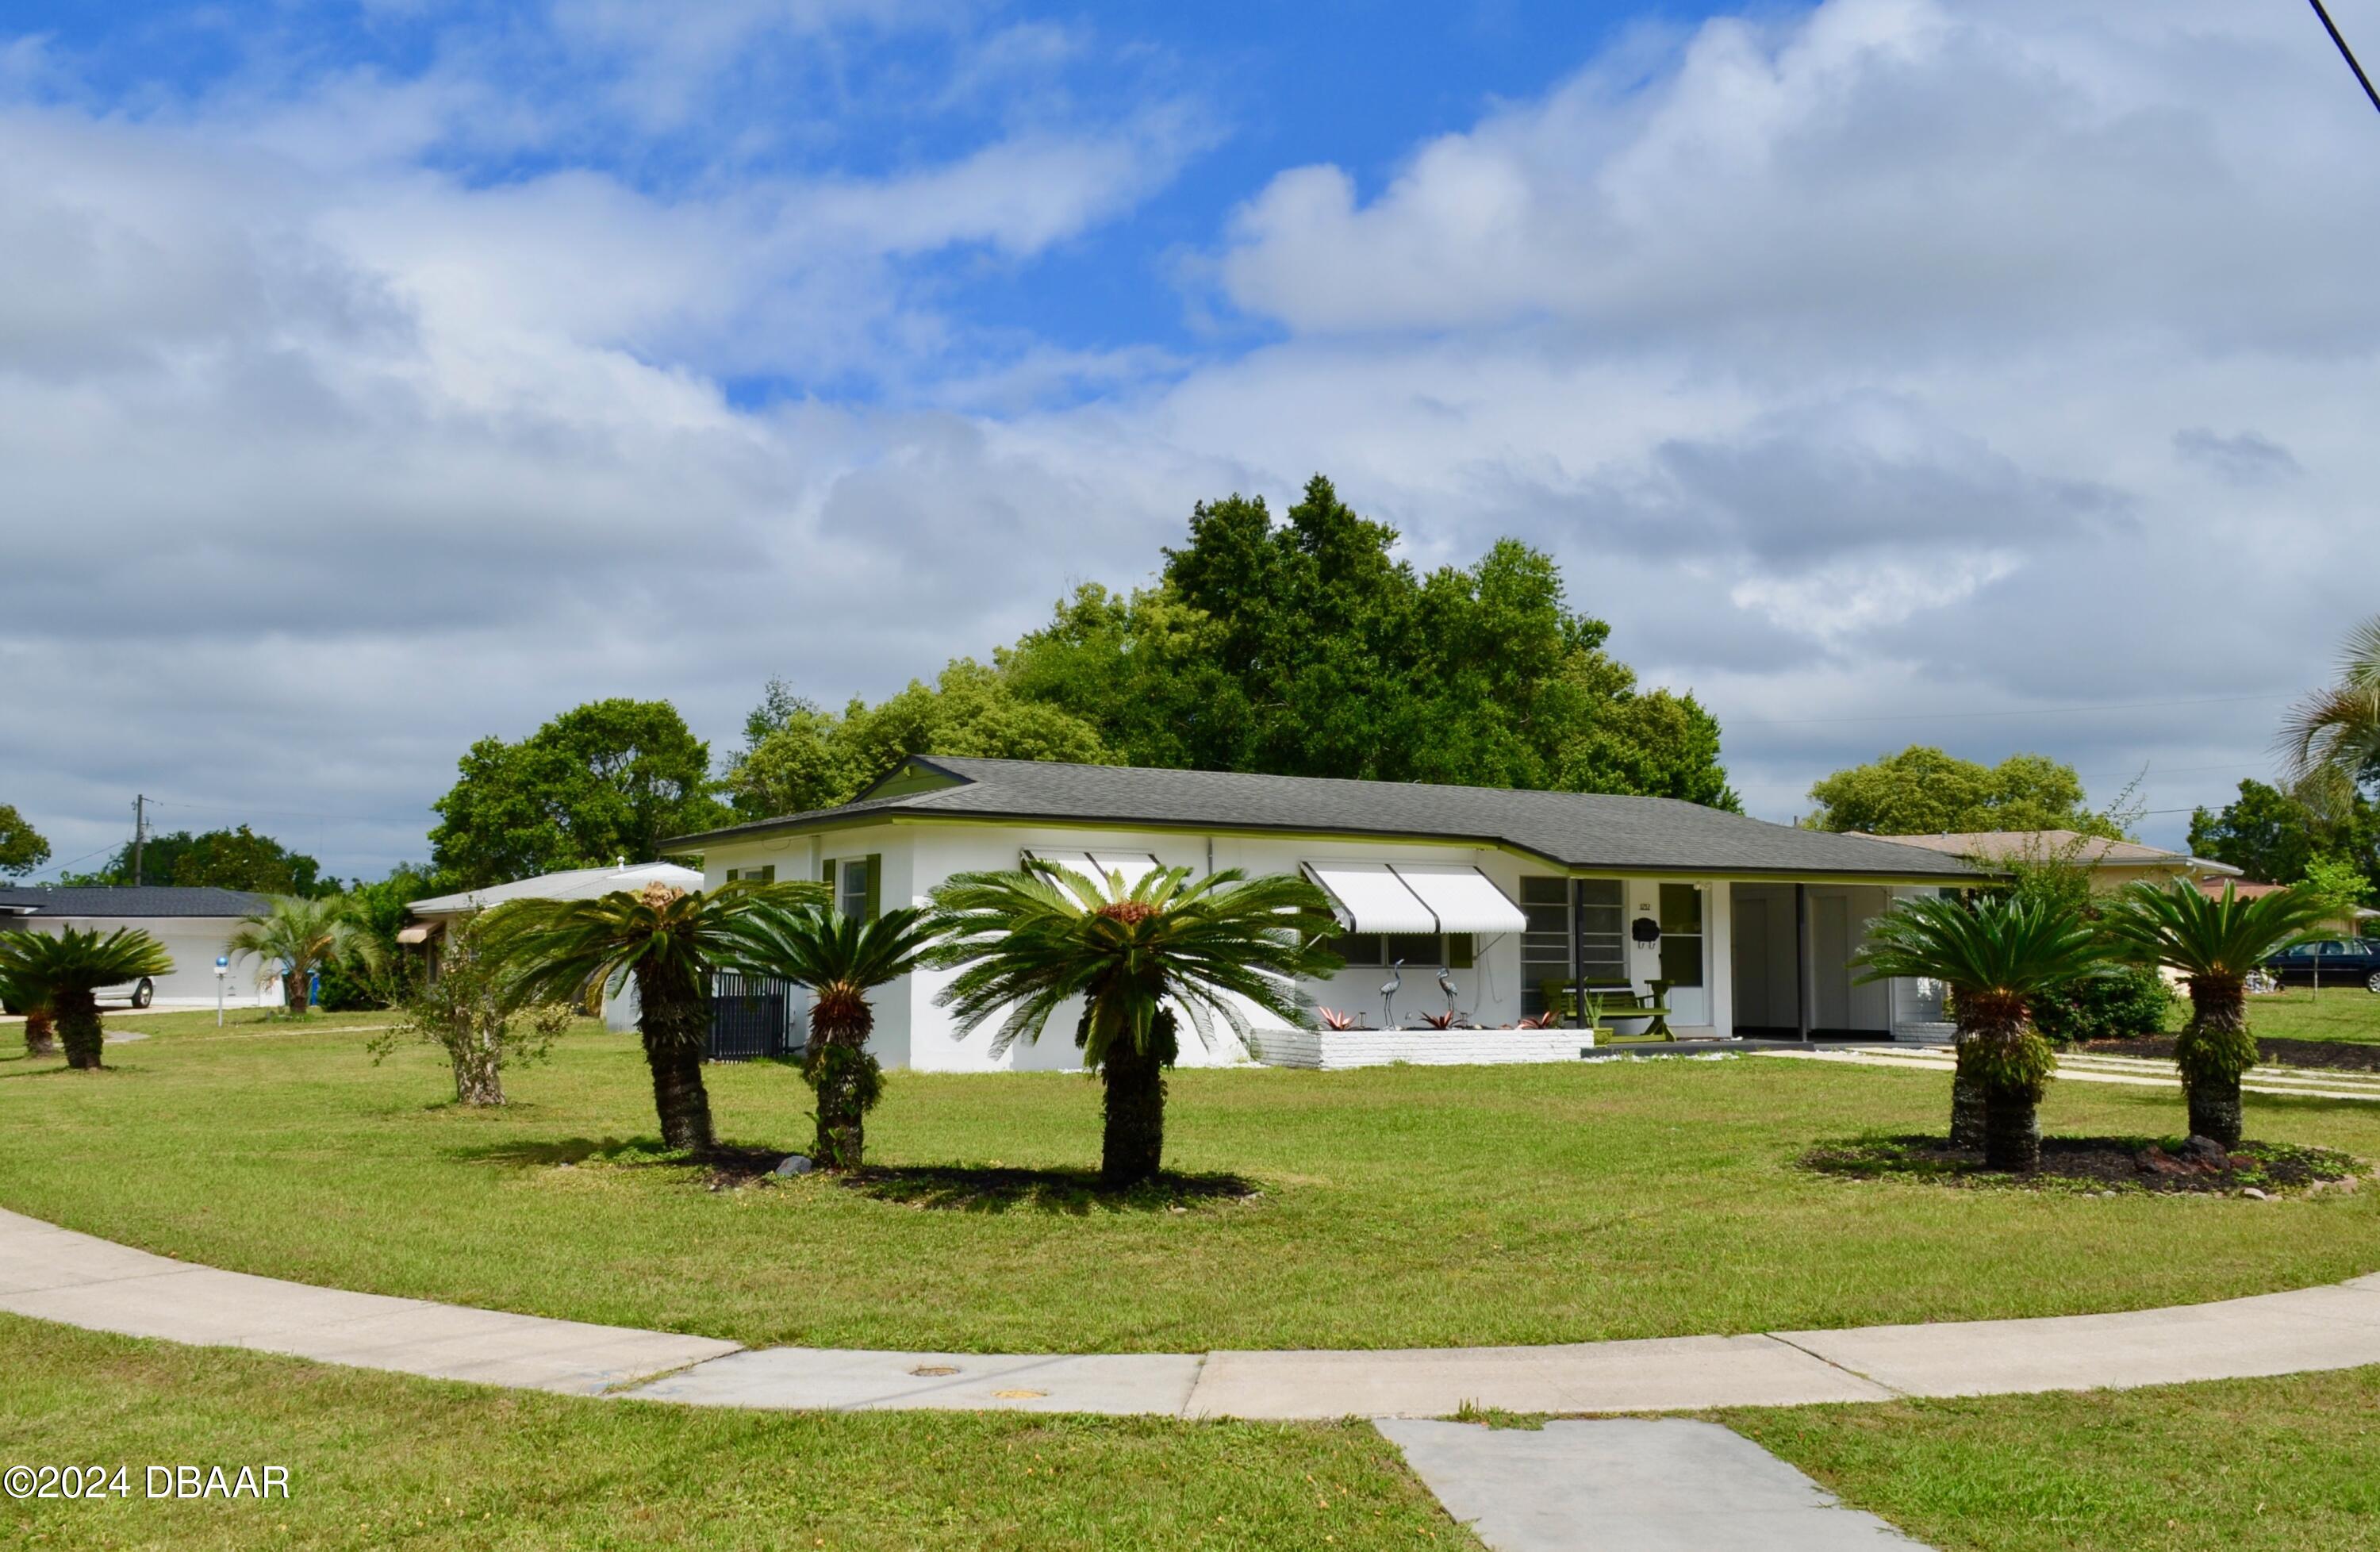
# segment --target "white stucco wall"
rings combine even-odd
[[[158,940],[175,962],[171,973],[153,977],[157,1005],[215,1006],[218,990],[212,964],[240,923],[234,917],[74,917],[35,915],[5,918],[6,927],[55,933],[66,928],[105,934],[123,928],[143,930]],[[281,1006],[277,978],[269,992],[259,987],[259,963],[253,955],[235,955],[222,990],[226,1007]],[[103,1002],[121,994],[121,988],[102,988]]]

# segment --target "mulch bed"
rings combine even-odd
[[[2134,1191],[2165,1194],[2236,1194],[2252,1188],[2269,1195],[2302,1192],[2343,1182],[2351,1190],[2363,1170],[2360,1160],[2332,1150],[2251,1140],[2228,1154],[2210,1140],[2132,1137],[2044,1137],[2040,1170],[2022,1175],[1986,1170],[1980,1151],[1952,1148],[1939,1136],[1900,1136],[1861,1139],[1822,1146],[1803,1157],[1803,1167],[1823,1173],[1858,1179],[1915,1179],[1956,1186],[1998,1186],[2099,1193]]]
[[[2380,1044],[2261,1037],[2256,1041],[2264,1061],[2290,1066],[2380,1073]],[[2170,1059],[2174,1055],[2175,1039],[2168,1037],[2089,1042],[2076,1049],[2084,1053]]]

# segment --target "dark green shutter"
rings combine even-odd
[[[865,917],[870,920],[876,919],[880,911],[881,891],[880,887],[881,854],[870,854],[866,857]]]
[[[820,878],[826,891],[827,904],[831,908],[839,907],[839,897],[836,891],[836,863],[830,859],[822,862]]]
[[[1452,969],[1469,969],[1475,967],[1475,936],[1469,933],[1453,933],[1447,936],[1447,949],[1449,967]]]

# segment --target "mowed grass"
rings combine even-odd
[[[2308,987],[2289,987],[2277,993],[2251,997],[2247,1002],[2251,1033],[2266,1037],[2380,1043],[2380,997],[2365,989],[2358,980],[2323,988],[2318,993]],[[2168,1018],[2168,1028],[2178,1030],[2188,1016],[2185,1002]]]
[[[1875,1512],[1941,1552],[2344,1552],[2380,1545],[2380,1367],[2330,1373],[2110,1391],[1718,1413],[1712,1415],[1801,1467],[1853,1505]]]
[[[552,1064],[511,1074],[506,1110],[456,1109],[442,1060],[419,1047],[373,1066],[355,1029],[249,1022],[217,1033],[210,1016],[140,1020],[151,1039],[109,1048],[110,1072],[78,1075],[19,1059],[0,1061],[0,1206],[188,1260],[327,1285],[767,1343],[964,1351],[1141,1351],[1520,1343],[2083,1312],[2192,1302],[2335,1280],[2380,1268],[2380,1189],[2270,1203],[1977,1190],[1815,1177],[1796,1161],[1817,1140],[1940,1128],[1948,1077],[1757,1058],[1499,1068],[1179,1072],[1172,1077],[1168,1159],[1177,1170],[1247,1176],[1262,1195],[1153,1206],[1021,1195],[962,1209],[884,1199],[818,1177],[715,1192],[705,1170],[614,1161],[654,1134],[647,1074],[633,1036],[571,1035]],[[1098,1158],[1099,1088],[1079,1075],[894,1075],[869,1128],[870,1159],[886,1166],[1080,1170]],[[807,1141],[808,1092],[786,1067],[749,1063],[709,1069],[723,1139],[789,1150]],[[2053,1132],[2172,1135],[2184,1120],[2178,1092],[2073,1083],[2054,1086],[2044,1119]],[[2250,1096],[2250,1134],[2380,1158],[2380,1105]]]
[[[1475,1548],[1367,1424],[1295,1425],[952,1413],[770,1413],[550,1397],[325,1366],[249,1352],[129,1340],[0,1315],[0,1464],[128,1465],[132,1497],[21,1502],[0,1497],[0,1545],[32,1547],[284,1548],[287,1547],[872,1549],[1199,1548],[1306,1552],[1321,1547]],[[148,1463],[287,1469],[287,1498],[152,1502],[142,1496]]]

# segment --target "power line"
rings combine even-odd
[[[1766,719],[1730,717],[1727,721],[1738,725],[1786,726],[1903,721],[1918,721],[2028,717],[2039,715],[2082,713],[2283,700],[2291,698],[2291,692],[2142,702],[2028,708],[2004,710],[1900,713],[1803,719]]]
[[[2376,90],[2321,0],[2309,0],[2326,31],[2375,109],[2380,111],[2380,90]]]

